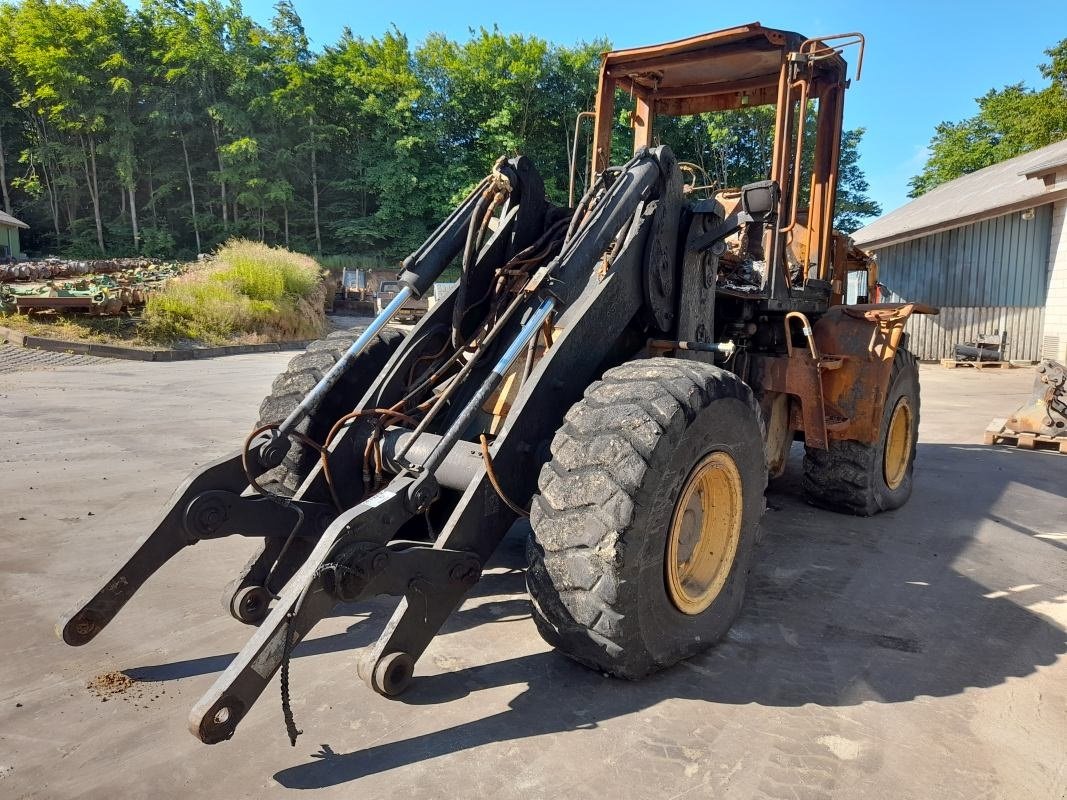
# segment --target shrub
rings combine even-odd
[[[142,255],[152,258],[172,258],[175,251],[175,240],[173,235],[167,230],[163,228],[147,227],[140,230],[141,244],[140,251]]]
[[[309,257],[250,241],[234,240],[222,247],[214,260],[204,267],[169,282],[163,291],[149,298],[144,311],[144,336],[154,341],[165,342],[187,339],[216,344],[238,339],[272,341],[313,338],[320,334],[324,326],[323,300],[324,292],[318,265]]]
[[[306,297],[320,281],[320,269],[316,261],[308,256],[246,240],[234,240],[223,246],[217,254],[217,261],[226,267],[212,276],[216,281],[233,284],[240,293],[257,300],[276,301],[287,295]]]

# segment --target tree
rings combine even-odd
[[[316,69],[320,95],[330,99],[322,105],[330,109],[334,127],[326,131],[334,155],[328,192],[332,234],[350,248],[399,256],[422,240],[443,207],[444,186],[455,186],[446,174],[457,162],[432,149],[430,133],[439,123],[430,113],[420,117],[420,105],[427,92],[415,69],[407,38],[395,29],[368,41],[345,30],[337,47],[327,48]]]
[[[16,105],[30,113],[37,153],[49,194],[58,238],[60,204],[66,205],[69,231],[73,232],[77,202],[77,186],[82,183],[74,177],[77,166],[81,165],[92,206],[98,247],[101,254],[105,252],[97,155],[99,143],[106,130],[103,97],[110,87],[106,67],[115,58],[114,43],[106,33],[107,23],[101,25],[97,14],[110,17],[115,11],[112,3],[101,0],[87,7],[74,2],[47,2],[43,0],[24,0],[10,18],[12,46],[9,62],[20,92]]]
[[[834,227],[847,233],[851,233],[864,225],[866,219],[882,215],[882,206],[867,195],[869,184],[859,164],[859,147],[866,130],[861,127],[843,132],[839,158],[838,181],[834,214]]]
[[[347,31],[320,51],[312,48],[292,0],[279,0],[266,27],[243,14],[238,0],[143,0],[137,12],[121,0],[0,0],[0,201],[31,226],[22,243],[28,249],[83,257],[141,252],[185,257],[211,250],[235,234],[318,253],[354,253],[375,264],[394,263],[416,247],[500,156],[528,155],[543,176],[549,199],[566,203],[571,139],[576,112],[592,108],[604,40],[564,47],[535,37],[481,29],[458,41],[434,34],[416,47],[395,27],[374,38]],[[724,184],[760,174],[769,158],[767,111],[749,110],[738,125],[714,114],[683,120],[672,129]],[[842,203],[854,214],[867,213],[864,182],[847,139],[841,167],[854,192],[842,191]],[[633,136],[621,118],[617,127],[620,144]]]
[[[434,131],[437,152],[455,154],[450,174],[445,180],[459,194],[481,179],[498,156],[527,155],[545,178],[548,197],[557,202],[566,202],[571,134],[576,114],[593,106],[599,69],[599,54],[610,45],[604,40],[567,49],[536,38],[483,29],[473,32],[466,43],[456,43],[438,35],[432,36],[415,52],[416,70],[428,89],[424,96],[425,114],[440,121]]]
[[[1067,38],[1045,52],[1051,60],[1039,66],[1042,74],[1051,83],[1042,89],[1028,89],[1021,83],[1009,85],[1000,90],[992,89],[977,100],[979,109],[977,115],[959,122],[942,122],[937,126],[929,147],[929,155],[922,171],[909,182],[911,197],[918,197],[940,184],[991,165],[1067,138]]]
[[[99,41],[98,49],[108,55],[100,65],[110,91],[110,97],[102,96],[97,101],[104,117],[102,126],[109,134],[105,148],[113,160],[120,188],[128,198],[133,250],[139,250],[140,236],[137,211],[137,200],[139,132],[145,123],[143,99],[145,75],[142,65],[144,31],[138,18],[129,16],[122,0],[93,0],[88,9],[95,19],[94,30]]]
[[[274,88],[270,96],[270,107],[275,141],[272,175],[265,192],[270,203],[282,205],[285,242],[289,243],[289,206],[296,192],[289,177],[294,170],[301,171],[294,156],[305,156],[312,201],[312,218],[316,253],[322,255],[322,241],[320,217],[319,150],[324,133],[317,113],[313,72],[314,58],[301,20],[290,0],[281,0],[276,6],[268,41],[271,45]],[[286,142],[300,142],[292,151],[286,147]]]

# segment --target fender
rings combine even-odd
[[[822,393],[828,415],[845,420],[845,424],[827,425],[829,439],[847,439],[873,444],[878,438],[895,355],[900,346],[907,321],[912,314],[939,314],[937,307],[916,303],[886,303],[838,306],[830,308],[814,325],[814,341],[819,352],[840,360],[840,367],[821,372]]]
[[[786,354],[778,356],[752,354],[750,381],[768,391],[785,393],[792,398],[789,425],[794,431],[802,431],[807,446],[827,449],[831,440],[852,440],[870,444],[878,439],[895,354],[900,345],[907,320],[913,313],[938,314],[938,308],[918,303],[887,303],[837,306],[831,308],[812,325],[803,314],[792,312],[786,316]],[[794,346],[790,324],[795,319],[802,323],[806,346]]]

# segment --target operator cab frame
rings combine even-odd
[[[610,166],[617,89],[633,97],[634,152],[654,144],[654,121],[657,116],[682,116],[768,105],[776,108],[769,179],[780,187],[776,222],[762,233],[767,270],[761,295],[767,308],[783,310],[841,303],[849,269],[867,269],[866,262],[852,263],[857,253],[833,227],[845,91],[849,84],[847,66],[840,53],[843,48],[858,43],[861,69],[864,40],[861,33],[847,33],[808,39],[797,33],[763,27],[757,22],[660,45],[608,52],[603,55],[594,114],[593,169],[598,175]],[[811,163],[804,162],[806,135],[815,135]],[[814,131],[806,131],[809,105],[815,101]]]

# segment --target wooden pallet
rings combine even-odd
[[[1029,433],[1019,433],[1005,429],[1006,419],[999,418],[993,420],[985,431],[984,444],[989,445],[1006,444],[1029,450],[1045,450],[1067,454],[1067,437],[1052,437]]]
[[[1009,369],[1015,366],[1011,361],[978,361],[958,360],[950,358],[944,358],[940,360],[940,365],[945,368],[972,367],[976,369],[994,368]]]

